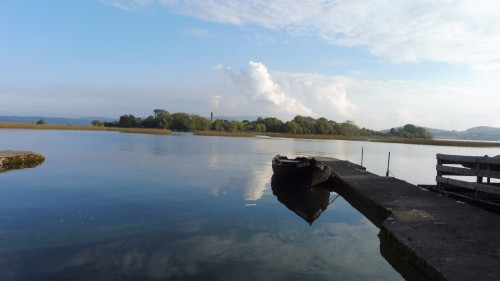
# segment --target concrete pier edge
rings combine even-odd
[[[380,229],[381,253],[395,269],[399,271],[406,280],[500,280],[500,216],[482,209],[430,191],[395,178],[378,176],[364,170],[358,165],[334,158],[316,157],[316,159],[331,168],[336,176],[333,180],[334,189],[367,218]]]

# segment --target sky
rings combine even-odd
[[[284,0],[265,1],[221,0],[0,0],[0,115],[63,117],[118,117],[124,114],[146,117],[153,114],[153,109],[164,109],[172,113],[182,112],[209,117],[211,112],[216,116],[249,116],[276,117],[286,122],[298,115],[326,118],[337,122],[354,121],[358,126],[378,130],[410,124],[440,129],[461,130],[477,126],[500,126],[500,2],[488,0],[422,0],[416,1],[314,0],[306,1]]]

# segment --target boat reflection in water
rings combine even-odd
[[[273,174],[271,181],[271,185],[273,193],[282,204],[302,218],[311,225],[321,214],[339,195],[335,194],[330,200],[330,195],[332,187],[328,182],[324,183],[324,184],[312,186],[308,184],[305,184],[299,180],[285,179],[283,177]]]

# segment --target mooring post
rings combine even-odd
[[[389,171],[390,161],[390,152],[389,150],[388,156],[387,169],[386,173],[386,177],[390,176],[389,175]]]
[[[363,153],[364,155],[363,146],[362,148],[361,161],[361,167],[363,167]]]

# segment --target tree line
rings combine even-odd
[[[315,134],[320,135],[365,136],[386,136],[390,135],[408,138],[432,138],[431,133],[427,129],[409,124],[400,129],[396,129],[392,128],[389,133],[384,133],[364,128],[361,128],[352,121],[348,120],[344,122],[336,122],[323,117],[316,119],[311,117],[298,115],[292,120],[285,122],[277,118],[271,117],[264,118],[260,117],[254,121],[243,120],[243,121],[233,121],[217,119],[212,122],[207,118],[195,114],[177,113],[172,114],[165,110],[161,109],[155,109],[154,114],[144,118],[138,118],[131,114],[121,115],[118,121],[110,122],[102,122],[96,119],[91,123],[95,126],[147,128],[152,128],[169,129],[175,131],[179,131],[190,132],[198,130],[211,130],[215,131],[236,133],[240,132],[251,133],[283,133],[299,135]]]
[[[389,132],[390,135],[405,138],[420,138],[431,139],[433,136],[431,132],[425,128],[416,126],[411,124],[407,124],[401,128],[395,129],[397,128],[391,128]]]

